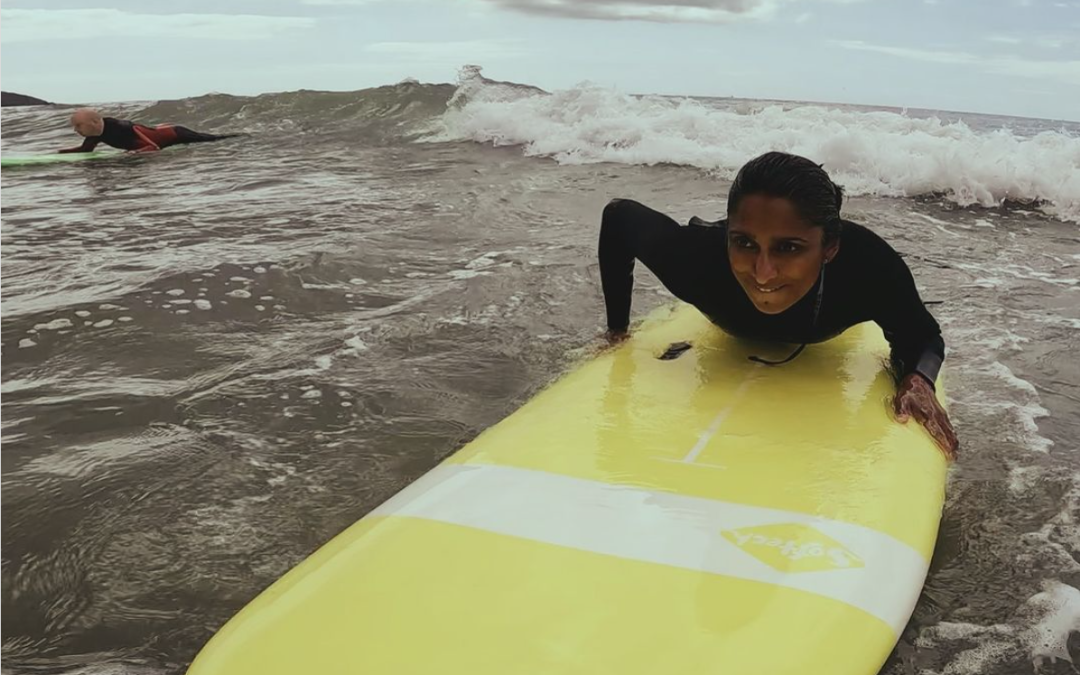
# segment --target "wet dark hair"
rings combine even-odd
[[[812,225],[824,228],[824,243],[829,244],[840,236],[842,225],[840,211],[843,199],[843,189],[833,182],[821,166],[804,157],[781,152],[768,152],[749,161],[740,170],[730,188],[727,209],[729,218],[736,212],[743,196],[758,194],[790,200],[803,219]]]

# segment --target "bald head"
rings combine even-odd
[[[96,110],[89,108],[82,108],[75,111],[71,117],[71,123],[76,132],[85,137],[102,135],[104,129],[104,122],[102,117]]]

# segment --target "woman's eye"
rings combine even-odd
[[[733,237],[733,244],[738,248],[746,249],[750,249],[754,248],[754,243],[746,237]]]
[[[793,243],[789,242],[785,242],[780,244],[777,248],[778,251],[784,253],[792,253],[796,252],[800,250],[799,246]]]

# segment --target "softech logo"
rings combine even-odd
[[[723,537],[759,560],[780,571],[792,573],[861,568],[864,564],[861,558],[838,542],[810,526],[798,524],[778,524],[721,531]]]

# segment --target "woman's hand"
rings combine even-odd
[[[610,346],[615,346],[629,339],[630,335],[629,330],[609,330],[604,333],[604,338]]]
[[[937,400],[934,389],[924,377],[917,373],[911,373],[903,378],[899,386],[893,404],[897,420],[905,424],[912,416],[923,425],[945,455],[951,461],[956,459],[959,446],[957,437],[946,412]]]
[[[602,354],[614,349],[631,337],[628,331],[617,331],[607,330],[602,335],[602,341],[596,350],[596,354]]]

